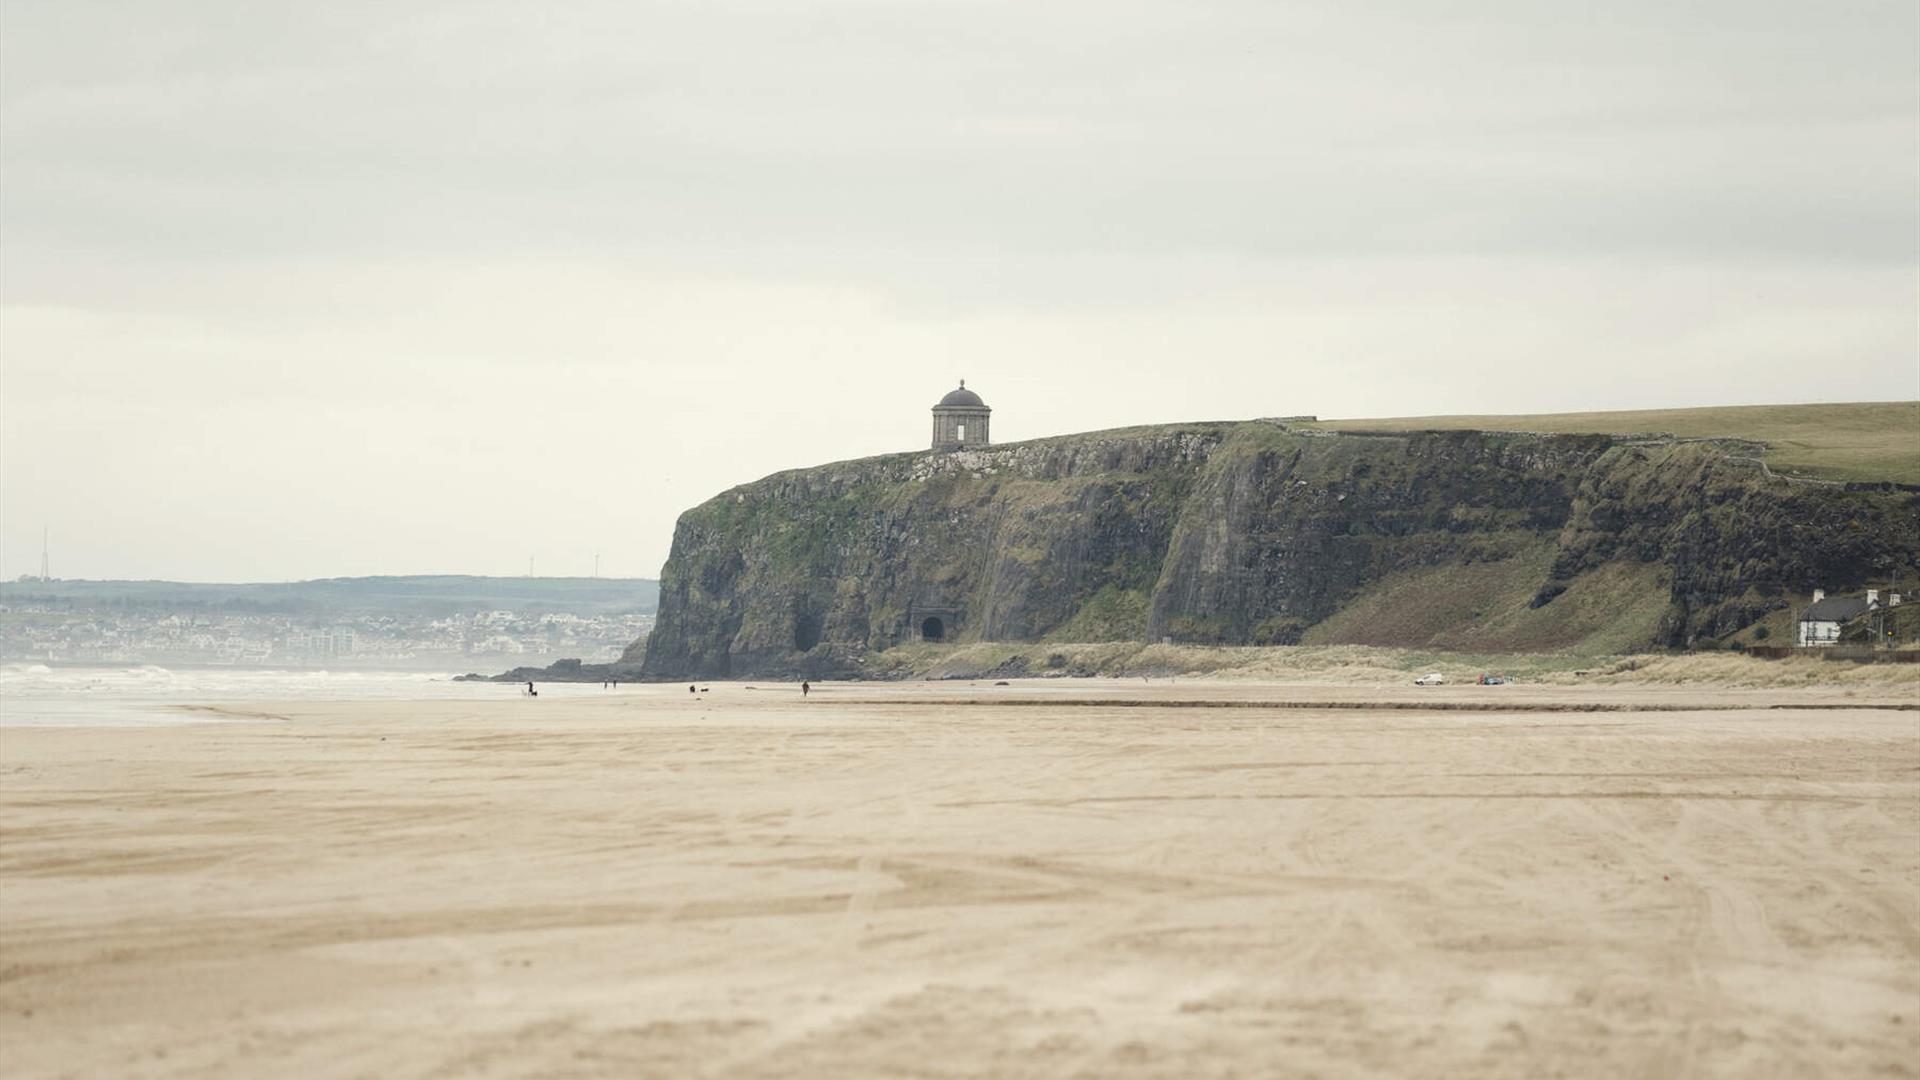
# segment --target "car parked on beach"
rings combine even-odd
[[[1416,678],[1413,683],[1418,686],[1434,686],[1446,684],[1447,680],[1443,674],[1435,672]]]

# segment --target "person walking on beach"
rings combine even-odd
[[[803,680],[802,687],[803,699],[810,693],[810,683]]]
[[[530,697],[537,697],[537,690],[536,690],[533,682],[529,681],[527,685],[527,695]]]

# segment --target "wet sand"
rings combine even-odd
[[[499,701],[222,706],[217,722],[162,728],[0,730],[0,1052],[6,1077],[1665,1077],[1913,1076],[1920,1073],[1920,712],[1860,707],[1913,696],[1640,688],[1348,688],[1079,680],[968,686],[826,686],[805,702],[794,688],[583,688]],[[1264,699],[1341,708],[1260,708]]]

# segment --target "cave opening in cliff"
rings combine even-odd
[[[944,636],[944,623],[939,617],[929,617],[923,621],[921,629],[923,639],[929,641],[941,641]]]

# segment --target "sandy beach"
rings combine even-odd
[[[0,1042],[8,1078],[71,1077],[1784,1077],[1920,1075],[1920,717],[1913,692],[1634,687],[1300,687],[1248,683],[1063,680],[965,685],[774,686],[575,688],[529,700],[224,704],[179,727],[0,729]]]

